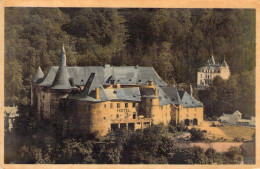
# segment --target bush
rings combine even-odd
[[[194,141],[201,141],[205,139],[204,134],[200,129],[191,128],[193,129],[189,130],[189,131],[191,134],[191,140]]]

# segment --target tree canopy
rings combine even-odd
[[[72,66],[105,65],[103,64],[153,66],[160,76],[169,84],[178,83],[196,83],[197,72],[198,68],[204,65],[213,52],[216,61],[220,62],[225,58],[230,67],[232,76],[221,88],[216,85],[211,88],[211,99],[216,99],[221,106],[221,97],[228,98],[232,91],[234,95],[226,104],[233,107],[246,100],[245,107],[239,107],[243,113],[254,114],[255,66],[256,62],[255,55],[256,48],[255,44],[256,30],[256,11],[252,9],[158,9],[144,8],[140,9],[113,8],[5,8],[5,100],[6,104],[18,103],[29,104],[30,92],[30,83],[39,65],[46,74],[51,66],[58,65],[61,44],[65,43],[68,60],[68,65]],[[206,110],[210,109],[210,104],[206,104]],[[217,91],[227,91],[221,94]]]

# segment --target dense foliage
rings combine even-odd
[[[5,98],[6,104],[18,103],[29,104],[31,79],[39,65],[46,74],[51,66],[58,64],[61,42],[65,43],[68,60],[68,65],[102,65],[106,63],[114,65],[132,65],[153,66],[160,76],[169,84],[178,83],[196,83],[196,73],[199,67],[203,66],[213,52],[217,61],[222,61],[224,57],[230,66],[232,76],[230,80],[221,85],[214,83],[209,94],[208,100],[205,104],[206,114],[211,117],[224,112],[239,109],[243,114],[254,115],[255,63],[255,10],[241,9],[133,9],[71,8],[5,8]]]
[[[187,144],[177,143],[171,139],[178,130],[179,129],[172,130],[173,126],[171,126],[171,131],[169,128],[162,125],[156,125],[143,131],[129,132],[122,130],[111,132],[106,136],[101,138],[83,139],[68,138],[63,140],[58,140],[48,141],[46,137],[37,136],[27,137],[12,136],[8,135],[5,138],[5,163],[40,164],[211,164],[215,163],[220,164],[237,164],[241,163],[242,157],[240,148],[231,147],[226,153],[217,153],[214,149],[210,148],[205,151],[200,147],[187,146]]]

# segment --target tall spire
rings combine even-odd
[[[62,43],[61,53],[60,66],[66,66],[66,55],[64,45],[64,43]]]
[[[212,54],[210,59],[210,63],[213,65],[215,65],[215,60],[213,54]]]
[[[39,79],[43,78],[44,76],[44,75],[40,66],[39,66],[35,75],[33,79],[33,82],[35,82]]]
[[[70,81],[70,75],[68,69],[66,65],[66,56],[64,46],[64,44],[62,44],[61,55],[58,71],[57,71],[54,81],[52,85],[52,89],[72,89],[73,87],[71,85],[69,79]]]

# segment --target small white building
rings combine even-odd
[[[205,65],[206,66],[200,67],[197,73],[197,86],[200,87],[208,87],[213,81],[213,80],[216,76],[220,76],[222,79],[227,80],[230,76],[230,70],[228,65],[224,58],[223,62],[220,64],[216,63],[213,55],[212,55]]]
[[[251,126],[255,126],[255,117],[250,116],[252,117],[249,119],[242,119],[241,116],[242,118],[242,113],[237,110],[238,111],[236,111],[232,114],[226,114],[222,113],[224,114],[217,119],[223,123],[225,123],[235,125]]]

